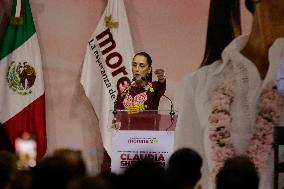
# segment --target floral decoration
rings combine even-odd
[[[234,147],[231,140],[231,133],[232,119],[231,106],[234,99],[234,81],[230,80],[221,83],[213,92],[211,99],[211,113],[209,117],[210,128],[209,129],[209,136],[211,143],[212,151],[211,158],[214,163],[214,167],[212,171],[212,177],[215,178],[215,176],[219,170],[223,165],[224,161],[234,155],[235,153]],[[268,86],[262,93],[259,100],[259,111],[256,118],[254,132],[252,136],[251,141],[246,152],[246,155],[251,158],[258,170],[260,171],[266,166],[268,158],[272,148],[273,136],[273,129],[277,123],[281,115],[284,102],[284,97],[280,95],[276,88],[277,87]]]
[[[131,89],[132,88],[131,85],[126,85],[120,87],[123,88],[122,91],[125,91],[125,87],[127,87],[127,93],[123,101],[123,104],[126,110],[145,110],[145,106],[144,104],[147,100],[147,91],[154,92],[154,89],[152,87],[152,83],[148,83],[148,84],[143,86],[144,92],[140,93],[133,97],[129,94],[129,92]]]
[[[128,112],[131,113],[138,113],[140,111],[145,109],[144,104],[133,104],[133,105],[126,107],[126,110],[130,111]]]
[[[138,104],[143,103],[147,100],[147,95],[144,91],[143,93],[137,94],[134,98],[134,102],[133,100],[134,104]]]
[[[129,94],[126,94],[126,95],[123,101],[123,105],[126,107],[130,106],[131,105],[133,101],[133,97]]]
[[[143,86],[143,87],[145,91],[149,91],[153,93],[154,91],[153,86],[152,88],[152,83],[148,82],[147,84]]]

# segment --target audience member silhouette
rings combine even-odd
[[[16,157],[13,153],[6,151],[0,151],[0,189],[4,189],[12,187],[11,186],[11,182],[13,179],[15,175],[16,171]]]
[[[167,172],[168,174],[175,186],[175,188],[182,189],[191,189],[195,188],[197,184],[201,177],[202,158],[201,157],[197,152],[189,148],[181,148],[173,153],[170,158],[168,163]]]
[[[148,159],[145,159],[134,163],[127,169],[125,171],[121,176],[119,183],[118,188],[131,189],[129,188],[142,189],[155,189],[160,188],[167,189],[171,188],[171,186],[169,180],[165,171],[163,167],[162,167],[156,162],[152,160]]]
[[[56,149],[53,154],[54,157],[60,157],[64,159],[69,165],[73,172],[74,176],[83,176],[87,174],[87,171],[85,163],[80,150],[76,150],[64,148],[59,148],[61,149]]]
[[[14,152],[14,148],[12,143],[11,142],[9,137],[6,132],[6,129],[5,131],[3,124],[2,126],[0,122],[0,150],[2,150]]]
[[[235,156],[226,160],[224,165],[223,168],[221,168],[216,177],[216,189],[258,189],[259,185],[259,178],[256,167],[255,166],[251,160],[246,156]]]
[[[110,172],[105,173],[105,172],[103,173],[99,173],[98,175],[94,176],[88,176],[82,177],[71,182],[68,188],[69,189],[115,189],[118,181],[118,175],[115,174]]]
[[[74,173],[73,175],[72,169],[68,163],[64,158],[60,157],[47,157],[45,158],[40,160],[37,165],[34,169],[33,171],[34,175],[33,185],[33,189],[66,189],[70,181],[74,178]]]

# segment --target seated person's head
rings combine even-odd
[[[70,165],[64,158],[60,157],[50,156],[52,157],[46,157],[38,161],[37,165],[33,168],[34,179],[33,180],[33,189],[65,189],[70,181],[74,178],[74,174]]]
[[[148,159],[143,159],[143,160],[135,162],[128,168],[125,171],[122,175],[119,182],[119,187],[117,188],[133,189],[131,188],[140,189],[146,189],[144,188],[151,189],[163,188],[165,189],[170,188],[167,176],[166,175],[164,168],[158,163],[152,160]]]
[[[75,179],[71,182],[68,188],[69,189],[115,189],[118,181],[118,175],[115,174],[110,172],[106,172],[104,173],[100,173],[96,175],[86,176]]]
[[[224,165],[220,170],[216,177],[216,189],[226,189],[230,188],[231,189],[257,189],[259,185],[259,178],[256,167],[255,166],[251,160],[246,156],[236,156],[231,158],[230,158],[226,161]]]
[[[53,154],[56,157],[60,157],[64,159],[69,164],[72,169],[74,175],[77,176],[82,176],[87,174],[86,166],[80,150],[76,150],[64,148],[58,148],[60,149],[56,149]]]
[[[168,164],[167,173],[168,171],[169,176],[173,181],[176,187],[179,188],[194,188],[198,181],[200,180],[201,176],[202,159],[200,155],[195,151],[191,149],[187,148],[182,148],[173,153],[170,158]]]
[[[0,151],[0,188],[4,188],[8,186],[10,181],[12,180],[15,175],[16,169],[16,157],[12,152],[4,151]]]

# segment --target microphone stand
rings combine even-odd
[[[171,104],[171,109],[169,114],[170,114],[171,119],[171,123],[173,123],[174,119],[175,111],[174,110],[173,103],[171,99],[165,95],[162,95],[169,100]]]

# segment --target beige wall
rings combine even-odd
[[[88,40],[95,28],[106,4],[106,0],[30,0],[37,31],[41,48],[44,70],[46,98],[47,120],[48,148],[48,153],[52,152],[55,148],[64,147],[69,147],[82,150],[90,171],[95,173],[99,170],[102,154],[102,145],[96,115],[84,94],[81,86],[79,82],[80,74],[86,46]],[[209,0],[125,0],[125,4],[126,8],[133,40],[135,51],[147,51],[152,55],[154,68],[164,68],[166,71],[168,85],[166,94],[173,98],[176,85],[186,74],[191,72],[197,68],[203,58]],[[245,34],[249,29],[251,18],[245,10],[243,17]],[[2,5],[7,4],[8,0],[0,0],[0,19],[5,13],[6,8]],[[168,102],[163,99],[161,104],[161,108],[169,106]],[[4,22],[2,18],[0,26],[2,32]]]

